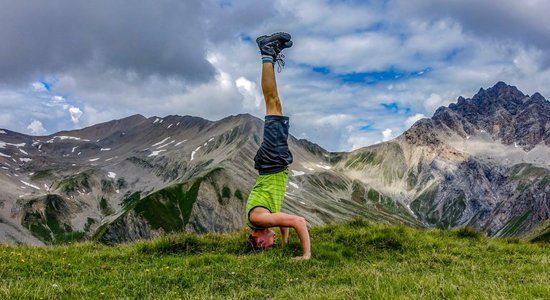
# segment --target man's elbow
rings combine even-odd
[[[304,217],[296,216],[296,217],[295,221],[297,226],[301,227],[304,226],[304,227],[308,225],[307,224],[306,221]]]

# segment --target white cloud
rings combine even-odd
[[[235,84],[239,92],[243,97],[243,104],[242,102],[243,107],[252,107],[259,108],[261,104],[262,98],[257,88],[255,83],[249,80],[244,77],[240,77],[235,80]]]
[[[410,128],[415,122],[421,119],[425,118],[427,117],[423,114],[415,114],[415,115],[410,117],[405,120],[405,126],[406,128]]]
[[[347,124],[355,118],[352,115],[340,113],[338,114],[332,114],[324,116],[320,116],[312,120],[315,125],[322,126],[324,125],[341,127],[345,124]]]
[[[398,37],[385,35],[379,32],[365,32],[348,34],[333,38],[325,36],[304,36],[299,44],[296,45],[295,54],[295,58],[304,63],[312,65],[329,65],[337,72],[346,73],[357,72],[361,72],[369,70],[379,70],[390,67],[395,62],[401,60],[399,56],[401,46]],[[372,57],[376,57],[376,59],[368,59]]]
[[[61,105],[65,103],[66,101],[66,99],[65,98],[61,96],[56,95],[51,97],[51,103],[54,104],[59,104]]]
[[[392,132],[394,132],[390,129],[389,128],[385,129],[382,133],[383,137],[383,141],[390,141],[388,140],[392,139]]]
[[[71,117],[72,122],[76,124],[80,121],[79,120],[83,113],[80,109],[80,108],[73,106],[72,106],[68,109]]]
[[[43,125],[40,121],[36,120],[33,120],[27,127],[27,128],[33,136],[34,135],[42,135],[46,133],[47,131],[43,126]]]
[[[513,60],[514,65],[524,74],[528,76],[532,76],[536,74],[539,70],[540,63],[542,54],[540,50],[521,50]]]
[[[425,100],[424,105],[425,109],[428,111],[432,112],[444,104],[444,102],[441,96],[437,94],[433,93]]]

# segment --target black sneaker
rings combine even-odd
[[[278,32],[270,35],[269,36],[265,35],[261,36],[256,39],[258,46],[262,55],[267,55],[271,56],[275,59],[281,51],[286,48],[290,48],[292,46],[291,35],[287,33],[282,32]]]
[[[285,65],[284,59],[283,61],[284,55],[280,53],[284,49],[289,48],[294,44],[291,40],[291,35],[287,33],[283,32],[277,32],[279,33],[274,33],[268,36],[266,35],[261,36],[256,39],[259,48],[262,55],[267,55],[273,57],[273,61],[277,63],[279,67],[279,73]]]

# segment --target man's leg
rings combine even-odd
[[[274,68],[274,64],[271,62],[264,62],[262,65],[262,78],[261,82],[263,94],[266,105],[266,115],[276,115],[280,116],[283,115],[282,110],[282,106],[278,94]]]
[[[266,115],[282,116],[282,106],[278,94],[275,76],[274,63],[278,63],[284,67],[284,63],[282,59],[283,55],[279,53],[284,49],[292,47],[292,43],[290,34],[282,32],[278,32],[268,36],[261,36],[256,39],[256,41],[260,49],[260,53],[262,54],[262,89],[266,106]]]

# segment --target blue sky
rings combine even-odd
[[[420,118],[430,117],[439,106],[455,102],[458,96],[472,97],[481,87],[487,88],[499,81],[514,85],[527,94],[539,92],[548,97],[550,93],[550,20],[544,13],[550,10],[550,2],[539,0],[447,0],[312,1],[306,0],[244,1],[192,0],[188,1],[166,0],[143,2],[100,0],[88,3],[65,0],[39,1],[0,1],[0,38],[5,41],[0,48],[0,128],[38,135],[82,127],[139,113],[146,116],[193,115],[215,120],[234,114],[249,113],[262,118],[264,110],[260,87],[260,57],[254,41],[256,36],[277,31],[286,31],[292,34],[295,46],[285,51],[287,65],[277,78],[285,113],[292,117],[291,133],[299,138],[306,138],[332,151],[346,151],[395,138]]]

